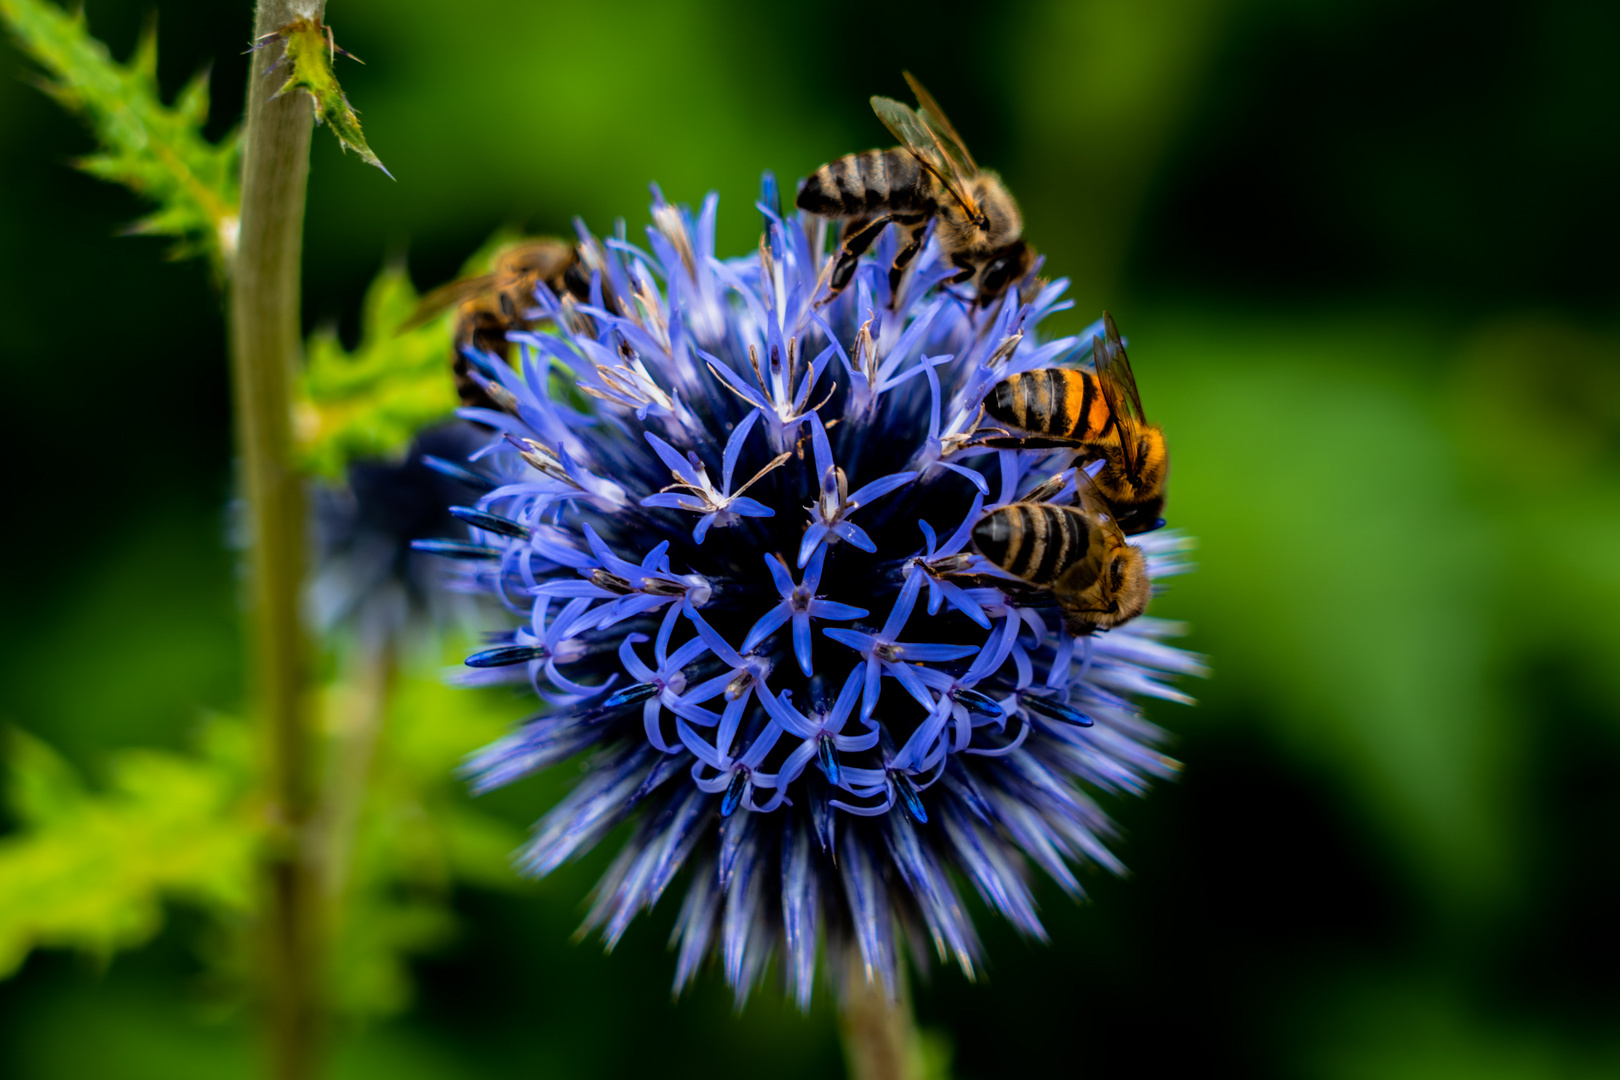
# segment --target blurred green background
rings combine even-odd
[[[1533,5],[1440,0],[1021,3],[893,11],[846,1],[801,5],[330,0],[338,42],[368,62],[339,70],[394,184],[316,133],[306,235],[305,322],[355,338],[363,289],[386,258],[404,253],[419,288],[442,282],[499,225],[558,232],[578,213],[596,228],[645,222],[648,180],[685,203],[720,190],[722,251],[750,250],[759,170],[792,180],[837,154],[885,143],[866,96],[904,95],[903,66],[934,90],[981,161],[1004,173],[1051,273],[1074,279],[1072,330],[1108,306],[1128,334],[1145,402],[1173,446],[1172,523],[1200,537],[1199,568],[1154,607],[1186,621],[1215,669],[1195,709],[1155,707],[1187,772],[1140,804],[1116,804],[1131,879],[1090,878],[1094,902],[1077,907],[1042,885],[1051,945],[1025,944],[984,915],[989,972],[978,986],[939,970],[915,987],[921,1023],[950,1041],[957,1078],[1204,1071],[1251,1077],[1597,1077],[1620,1073],[1620,325],[1620,7],[1566,0]],[[227,516],[231,460],[222,317],[202,263],[163,263],[161,242],[114,235],[144,209],[132,196],[72,170],[89,137],[24,78],[31,65],[0,44],[1,452],[14,494],[0,578],[0,720],[44,738],[95,779],[120,747],[189,747],[205,715],[240,704],[241,654]],[[541,884],[457,888],[457,927],[415,967],[415,1005],[393,1018],[344,1028],[340,1077],[837,1076],[840,1056],[827,1000],[807,1020],[762,993],[739,1018],[715,977],[672,1004],[665,941],[674,905],[637,924],[613,956],[571,940],[601,853]],[[200,917],[180,905],[152,946],[102,963],[44,950],[0,988],[0,1074],[22,1077],[190,1078],[253,1075],[253,1026],[214,991]],[[211,62],[216,135],[241,112],[247,5],[164,0],[160,74],[166,94]],[[87,0],[91,29],[126,56],[153,4]],[[557,778],[503,792],[485,807],[519,830],[555,795]]]

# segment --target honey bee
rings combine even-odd
[[[470,349],[493,354],[510,363],[509,331],[530,328],[536,288],[543,281],[560,297],[567,296],[584,303],[590,300],[591,280],[579,247],[557,238],[544,237],[521,241],[497,254],[491,273],[465,278],[435,288],[422,297],[411,317],[400,328],[400,333],[421,325],[454,306],[455,320],[452,342],[452,373],[463,406],[494,407],[488,395],[472,376],[466,350]]]
[[[1113,319],[1104,312],[1105,338],[1093,338],[1094,372],[1063,368],[1045,368],[1014,375],[994,386],[983,404],[990,418],[1033,434],[982,439],[983,446],[1030,449],[1077,446],[1081,462],[1104,460],[1094,484],[1114,511],[1121,529],[1130,535],[1159,527],[1168,468],[1167,448],[1161,427],[1146,422],[1134,376]]]
[[[974,525],[973,546],[996,566],[1038,588],[1049,591],[1063,615],[1067,631],[1077,637],[1116,627],[1142,614],[1152,593],[1145,557],[1139,549],[1129,544],[1107,505],[1084,472],[1076,472],[1077,495],[1072,506],[1043,501],[1061,484],[1050,482],[1027,499],[993,511]]]
[[[822,166],[808,180],[796,198],[798,208],[844,222],[842,245],[832,272],[826,302],[836,297],[852,279],[858,259],[890,223],[901,229],[901,242],[890,271],[891,294],[897,292],[905,269],[918,252],[928,221],[937,220],[936,236],[942,252],[959,271],[950,281],[960,284],[975,279],[980,306],[987,306],[1027,274],[1036,254],[1022,238],[1022,219],[1016,203],[995,173],[980,170],[933,97],[907,72],[904,76],[916,96],[920,112],[887,97],[871,97],[872,109],[903,146],[848,155]]]

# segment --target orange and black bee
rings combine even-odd
[[[1161,427],[1145,421],[1137,385],[1113,318],[1104,313],[1105,337],[1093,339],[1094,371],[1049,367],[1014,375],[994,386],[984,402],[986,413],[994,420],[1030,434],[994,436],[979,440],[981,445],[1025,449],[1077,447],[1080,462],[1105,462],[1095,476],[1095,485],[1116,515],[1120,526],[1129,535],[1161,526],[1169,456]]]
[[[1055,484],[1050,482],[1024,500],[993,510],[974,525],[973,544],[986,559],[1023,582],[1049,594],[1063,614],[1068,632],[1082,636],[1121,625],[1143,613],[1152,594],[1144,553],[1128,543],[1108,504],[1084,472],[1076,474],[1076,495],[1072,505],[1045,501]],[[983,577],[975,583],[1004,588],[1002,581]]]

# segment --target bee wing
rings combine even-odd
[[[1099,385],[1115,423],[1127,472],[1136,473],[1139,464],[1137,458],[1140,431],[1146,423],[1138,391],[1126,352],[1111,316],[1104,312],[1106,339],[1093,337],[1093,358]]]
[[[956,168],[958,179],[964,183],[980,171],[960,136],[948,120],[943,110],[918,80],[907,71],[903,75],[918,101],[924,121],[939,140],[942,149]]]
[[[396,333],[404,333],[425,324],[446,310],[491,291],[496,285],[493,273],[462,279],[439,286],[421,297],[411,315],[397,328]]]
[[[1090,476],[1082,469],[1077,469],[1075,475],[1076,492],[1074,503],[1095,524],[1108,533],[1119,544],[1125,543],[1124,535],[1107,501]]]
[[[884,124],[918,160],[927,169],[939,180],[950,196],[958,202],[970,217],[977,218],[981,215],[977,204],[968,194],[957,163],[951,158],[936,131],[922,115],[899,101],[881,96],[873,96],[870,100],[875,113]]]
[[[929,168],[941,176],[952,168],[937,137],[920,114],[908,106],[892,98],[875,95],[869,99],[874,111],[891,133]]]
[[[574,246],[558,238],[543,237],[518,244],[501,255],[496,261],[495,271],[492,277],[497,287],[506,288],[531,274],[538,280],[550,280],[568,268],[577,258]]]

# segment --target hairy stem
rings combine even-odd
[[[897,999],[891,999],[881,984],[869,981],[857,955],[848,965],[839,1022],[849,1080],[922,1080],[921,1047],[907,996],[902,986]]]
[[[319,1007],[317,907],[308,832],[313,800],[309,647],[299,613],[305,557],[305,508],[301,477],[293,461],[290,385],[300,358],[300,256],[312,112],[301,94],[270,100],[278,83],[265,73],[282,51],[278,42],[256,51],[251,70],[245,131],[240,239],[230,292],[232,372],[242,475],[248,501],[250,528],[252,683],[267,761],[266,802],[271,834],[265,852],[263,914],[266,1007],[271,1049],[271,1075],[277,1080],[306,1080],[316,1074]],[[325,0],[259,0],[254,21],[255,42],[295,19],[322,15]]]

